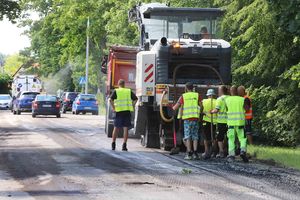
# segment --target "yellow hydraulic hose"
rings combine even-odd
[[[167,118],[164,116],[162,102],[164,97],[166,93],[166,92],[165,90],[162,94],[162,96],[160,102],[160,115],[163,120],[164,121],[168,123],[172,122],[173,121],[173,117],[169,118]]]

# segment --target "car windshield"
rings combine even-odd
[[[39,94],[35,93],[26,93],[22,94],[20,98],[34,98]]]
[[[181,37],[183,33],[187,33],[191,35],[209,34],[209,38],[216,38],[218,34],[217,30],[218,20],[216,19],[205,18],[201,18],[193,16],[151,16],[151,19],[144,19],[145,31],[148,35],[148,39],[159,39],[162,37],[172,38],[175,39]]]
[[[69,99],[74,100],[77,96],[79,94],[75,93],[69,93],[68,96]]]
[[[96,99],[94,95],[81,95],[80,98],[80,100],[91,101],[97,100]]]
[[[57,97],[56,96],[44,95],[38,95],[36,98],[37,101],[57,101]]]
[[[10,96],[6,95],[0,95],[0,100],[10,100],[12,98]]]

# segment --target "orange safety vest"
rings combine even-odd
[[[250,106],[249,110],[245,112],[245,119],[250,120],[248,119],[253,119],[252,105],[251,98],[249,96],[245,95],[244,98],[246,99],[247,97],[250,101]]]

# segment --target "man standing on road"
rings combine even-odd
[[[181,117],[184,121],[184,142],[186,146],[187,150],[187,153],[184,159],[188,160],[195,159],[199,159],[198,152],[197,154],[199,136],[198,135],[199,124],[199,120],[201,104],[201,99],[199,93],[195,92],[193,92],[193,85],[191,82],[187,82],[185,88],[186,92],[180,97],[177,103],[173,106],[173,110],[177,110],[181,105],[182,107],[182,115]]]
[[[122,78],[118,82],[118,84],[119,88],[115,89],[113,93],[111,94],[110,99],[110,103],[115,114],[114,125],[114,129],[112,135],[112,150],[115,150],[116,146],[116,140],[118,133],[119,132],[122,127],[123,129],[123,136],[124,140],[122,148],[122,151],[127,151],[128,128],[131,127],[131,113],[134,109],[134,107],[137,101],[137,98],[135,94],[129,88],[125,88],[125,82]]]
[[[252,103],[250,97],[246,95],[245,88],[244,86],[239,86],[238,89],[238,95],[245,98],[245,102],[249,108],[249,109],[245,114],[245,133],[246,133],[249,144],[251,145],[253,144],[252,127],[252,121],[253,117],[252,110]]]
[[[237,133],[237,136],[240,144],[240,148],[241,150],[240,155],[244,162],[248,162],[248,159],[246,155],[246,151],[247,139],[244,133],[245,119],[245,110],[247,111],[249,108],[245,102],[244,98],[239,96],[238,94],[237,87],[235,86],[230,87],[231,96],[227,97],[225,101],[227,109],[227,118],[228,132],[227,132],[229,152],[228,159],[229,162],[233,162],[235,157],[235,137]]]
[[[218,88],[218,92],[219,96],[216,101],[216,106],[212,113],[218,113],[217,120],[217,131],[218,129],[217,140],[219,149],[219,153],[217,156],[217,158],[224,158],[225,156],[224,149],[224,143],[225,137],[227,133],[228,129],[227,124],[227,113],[225,101],[229,95],[228,88],[224,85],[223,85]]]
[[[205,151],[202,156],[205,159],[209,159],[213,153],[215,157],[215,152],[212,151],[215,150],[215,134],[217,119],[217,114],[211,114],[212,110],[216,107],[216,99],[214,98],[216,95],[214,89],[209,89],[208,88],[206,96],[209,98],[203,100],[202,102],[203,106],[203,127],[204,143]]]

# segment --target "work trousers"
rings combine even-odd
[[[235,156],[235,135],[236,133],[239,140],[240,144],[240,150],[246,152],[247,138],[245,136],[244,131],[244,127],[238,126],[229,126],[228,129],[227,133],[228,141],[228,151],[230,156]]]

